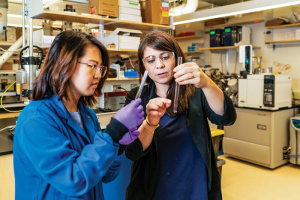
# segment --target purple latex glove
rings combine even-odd
[[[143,122],[144,118],[144,113],[143,108],[141,104],[141,99],[139,98],[137,99],[132,101],[127,105],[119,110],[115,115],[114,118],[124,125],[129,131],[130,132],[137,130],[137,127]]]
[[[125,134],[124,135],[120,141],[119,139],[119,144],[126,145],[127,145],[134,141],[140,134],[139,130],[136,130],[128,132]]]

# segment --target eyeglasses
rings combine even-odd
[[[84,64],[91,68],[94,74],[94,77],[100,70],[101,76],[101,78],[105,76],[107,71],[107,67],[102,65],[103,64],[96,63],[98,64],[93,64],[82,62],[77,62],[80,64]]]
[[[175,56],[174,52],[163,52],[161,53],[160,53],[157,59],[157,57],[153,55],[148,56],[143,59],[143,61],[144,65],[149,67],[153,67],[155,66],[158,58],[160,59],[164,64],[167,64],[171,62]]]

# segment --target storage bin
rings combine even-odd
[[[295,117],[291,117],[290,120],[290,144],[291,148],[290,159],[290,163],[296,164],[299,165],[300,163],[300,115],[296,115]]]
[[[116,50],[120,51],[124,50],[128,51],[133,50],[138,50],[138,49],[140,42],[140,37],[142,33],[141,31],[137,30],[128,29],[120,28],[116,28],[111,34],[105,35],[104,40],[104,44],[107,48],[108,45],[114,44],[116,48]]]
[[[138,72],[136,71],[125,71],[124,73],[124,77],[129,78],[138,78]]]

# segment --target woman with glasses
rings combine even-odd
[[[84,33],[69,31],[65,31],[57,35],[50,48],[40,72],[33,84],[32,97],[32,102],[24,108],[18,119],[15,131],[13,148],[15,183],[15,199],[26,200],[38,199],[51,200],[58,199],[95,200],[104,199],[103,195],[102,182],[109,182],[115,179],[119,173],[120,163],[118,155],[120,144],[129,144],[136,139],[139,134],[137,128],[144,119],[143,107],[140,105],[141,99],[134,100],[126,106],[119,110],[106,127],[105,131],[102,131],[95,112],[88,107],[96,102],[95,96],[101,95],[101,90],[108,76],[109,56],[105,47],[96,39],[92,36]]]
[[[141,97],[146,119],[139,128],[140,134],[137,139],[125,148],[126,156],[133,161],[131,173],[131,180],[127,188],[126,199],[161,200],[215,200],[222,199],[219,175],[217,169],[216,161],[211,138],[211,134],[207,118],[213,123],[219,125],[230,125],[234,123],[236,118],[236,113],[231,101],[199,67],[195,62],[186,63],[182,50],[172,36],[162,31],[155,31],[147,34],[142,40],[138,50],[139,69],[140,77],[148,70],[148,83],[143,89]],[[180,85],[178,108],[176,114],[173,110],[176,82]],[[126,104],[134,99],[138,88],[130,90],[126,97]],[[176,66],[178,57],[183,57],[183,64]]]

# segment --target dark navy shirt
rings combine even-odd
[[[156,179],[155,189],[154,195],[152,199],[157,200],[207,200],[207,172],[205,164],[196,146],[186,125],[186,117],[184,114],[174,117],[170,116],[166,113],[160,120],[160,127],[158,127],[156,134],[158,160],[158,171]]]

